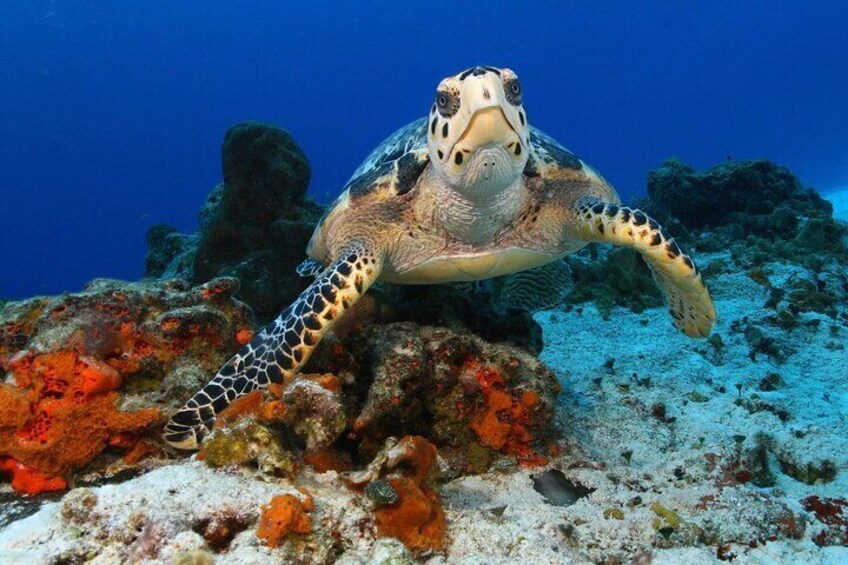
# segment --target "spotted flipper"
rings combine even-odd
[[[577,205],[580,236],[587,241],[606,242],[633,248],[641,254],[650,268],[657,283],[666,295],[675,326],[689,337],[701,338],[709,335],[716,318],[716,314],[711,298],[698,269],[690,257],[658,223],[640,211],[588,198]]]
[[[323,265],[317,261],[311,258],[307,258],[296,267],[296,272],[300,277],[307,278],[312,278],[316,277],[322,273],[324,269]]]
[[[173,415],[165,427],[163,436],[166,442],[179,449],[195,449],[210,430],[218,414],[237,398],[257,389],[265,388],[271,383],[283,383],[291,379],[306,362],[322,337],[334,324],[366,291],[381,273],[382,257],[365,245],[356,244],[348,247],[286,310],[232,357],[206,386],[189,399],[183,407]]]

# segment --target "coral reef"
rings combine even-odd
[[[404,322],[369,327],[325,340],[306,368],[320,372],[299,374],[288,384],[244,396],[225,411],[202,446],[199,458],[213,468],[257,469],[262,476],[298,479],[311,467],[314,472],[328,474],[358,467],[344,476],[372,507],[375,535],[397,538],[414,554],[445,549],[447,541],[447,519],[434,485],[438,445],[441,480],[469,473],[481,473],[497,464],[500,469],[544,465],[553,451],[553,407],[560,388],[550,371],[520,348],[489,344],[468,333]],[[258,535],[272,547],[281,546],[289,533],[309,533],[311,523],[290,498],[276,500],[263,514]],[[300,542],[286,545],[286,551],[299,551]]]
[[[560,388],[551,372],[520,348],[489,344],[471,334],[405,322],[372,326],[339,338],[329,338],[319,349],[306,368],[322,372],[301,374],[278,390],[252,393],[230,406],[203,445],[201,455],[212,466],[255,464],[267,471],[287,469],[290,474],[296,465],[284,454],[294,453],[319,470],[348,468],[351,462],[367,463],[387,437],[417,434],[436,442],[451,474],[483,472],[498,460],[530,466],[545,464],[553,438],[553,407]],[[272,429],[284,432],[278,436]]]
[[[296,266],[305,258],[304,250],[322,210],[305,194],[311,175],[308,159],[288,133],[278,128],[257,122],[244,122],[233,127],[225,134],[222,152],[223,182],[212,191],[200,213],[200,228],[197,234],[185,235],[168,226],[156,225],[147,233],[150,249],[147,260],[147,277],[180,278],[199,284],[221,276],[234,277],[242,282],[236,296],[251,306],[259,319],[271,318],[291,302],[305,285],[295,272]]]
[[[196,458],[144,460],[159,453],[157,423],[254,334],[249,308],[233,298],[238,282],[230,277],[195,287],[177,280],[125,283],[97,280],[82,293],[0,304],[0,363],[9,376],[0,385],[0,473],[9,477],[0,505],[8,505],[10,491],[36,493],[76,486],[57,503],[37,507],[50,494],[12,499],[27,503],[0,511],[0,556],[19,562],[267,563],[568,562],[833,562],[848,559],[847,473],[848,431],[843,415],[848,286],[844,225],[830,219],[829,207],[785,170],[765,162],[728,163],[702,173],[672,161],[653,173],[647,209],[698,249],[720,315],[710,340],[687,342],[671,328],[649,272],[633,252],[592,247],[549,269],[479,285],[398,289],[379,284],[324,341],[296,379],[238,399],[221,416]],[[279,304],[288,299],[301,249],[285,251],[289,266],[276,271],[273,234],[306,232],[313,208],[303,196],[308,176],[290,139],[264,126],[249,123],[227,135],[224,183],[209,201],[199,234],[182,235],[164,226],[151,230],[150,275],[233,273],[247,285],[244,296],[265,316],[272,285],[280,285]],[[554,304],[567,292],[566,310],[533,311]],[[107,485],[96,479],[106,467],[129,470],[111,474]]]
[[[0,459],[4,473],[12,476],[12,487],[21,492],[33,493],[64,488],[69,474],[86,466],[105,450],[130,451],[128,458],[135,461],[153,448],[137,443],[160,423],[162,410],[168,411],[224,360],[226,355],[252,336],[249,311],[231,297],[236,285],[232,279],[219,279],[194,289],[178,281],[159,283],[130,283],[102,280],[92,282],[83,292],[6,304],[0,310],[0,361],[11,382],[0,385]]]
[[[647,199],[640,203],[641,207],[667,225],[681,241],[695,246],[702,251],[718,251],[730,248],[733,262],[739,267],[749,269],[776,257],[819,271],[831,259],[848,260],[848,249],[845,242],[848,226],[833,219],[833,206],[812,189],[807,188],[787,169],[768,161],[730,161],[704,171],[697,171],[675,159],[670,159],[648,174]]]
[[[352,376],[361,404],[349,417],[353,430],[362,440],[358,448],[361,454],[368,454],[368,445],[387,436],[422,435],[437,444],[451,471],[456,473],[483,472],[498,458],[510,457],[525,465],[543,463],[552,435],[553,405],[560,389],[553,375],[536,359],[521,349],[504,344],[490,344],[469,333],[402,322],[370,326],[335,343],[329,342],[317,352],[312,366],[328,372],[346,372]]]
[[[669,159],[648,174],[647,198],[635,205],[659,221],[681,243],[693,247],[700,257],[706,252],[729,252],[729,257],[700,265],[706,279],[731,269],[743,269],[772,289],[772,303],[790,322],[799,311],[817,311],[835,314],[834,305],[848,297],[848,280],[838,265],[848,263],[848,226],[832,218],[832,205],[812,189],[807,188],[786,168],[767,161],[731,161],[700,172],[676,159]],[[592,245],[567,259],[576,284],[564,301],[572,305],[593,301],[608,319],[613,306],[624,306],[637,313],[662,304],[662,298],[647,267],[634,251],[623,249],[600,251]],[[777,259],[805,269],[803,276],[784,287],[773,286],[762,266]]]

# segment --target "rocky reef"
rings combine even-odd
[[[95,280],[79,293],[7,303],[0,308],[0,365],[7,374],[7,382],[0,385],[0,470],[11,476],[13,489],[28,494],[65,488],[75,473],[84,469],[104,471],[122,452],[126,461],[135,462],[158,449],[150,442],[168,412],[177,407],[178,400],[205,381],[233,350],[252,338],[251,316],[247,307],[231,298],[238,284],[232,279],[216,279],[196,288],[179,281],[141,283]]]
[[[734,262],[738,267],[750,268],[775,259],[782,259],[816,270],[829,260],[848,261],[848,227],[833,218],[833,206],[813,189],[807,188],[786,168],[767,161],[730,161],[704,171],[697,171],[677,160],[670,159],[648,174],[647,199],[639,205],[666,225],[681,241],[695,246],[702,251],[715,251],[731,249]]]
[[[728,161],[707,170],[698,171],[676,159],[669,159],[647,174],[647,197],[634,205],[658,220],[680,243],[692,248],[697,258],[705,253],[727,252],[721,259],[699,265],[707,282],[716,273],[743,270],[767,287],[771,285],[767,264],[782,263],[800,269],[787,288],[772,288],[772,302],[788,311],[782,318],[793,317],[799,311],[820,311],[835,315],[834,305],[847,297],[848,282],[839,267],[848,261],[848,225],[833,218],[833,206],[814,190],[806,187],[788,169],[768,161]],[[592,300],[607,318],[613,306],[624,306],[637,313],[662,304],[662,299],[647,268],[635,252],[623,249],[605,251],[590,245],[586,250],[566,259],[574,273],[575,287],[564,301],[576,305]]]
[[[306,245],[322,212],[320,207],[306,195],[311,173],[309,162],[300,148],[288,133],[278,128],[258,122],[244,122],[226,131],[222,152],[223,182],[212,191],[199,214],[200,230],[194,234],[181,234],[168,225],[155,225],[148,233],[149,250],[146,273],[148,277],[185,279],[193,284],[201,284],[218,277],[234,277],[241,283],[236,296],[251,307],[259,320],[271,319],[304,289],[304,282],[295,273],[296,266],[304,259]]]
[[[464,475],[544,465],[558,450],[554,435],[554,408],[560,388],[553,374],[525,349],[506,344],[491,344],[464,330],[419,325],[410,322],[376,323],[366,301],[335,334],[324,340],[305,371],[289,383],[242,397],[224,412],[197,457],[209,468],[251,474],[262,481],[299,483],[316,474],[343,473],[343,485],[372,525],[368,539],[397,538],[412,556],[445,549],[448,539],[447,522],[436,484]],[[233,298],[238,282],[228,277],[194,287],[177,279],[137,283],[97,280],[79,293],[7,303],[0,310],[0,358],[9,380],[0,387],[0,472],[9,477],[14,491],[30,495],[77,486],[68,501],[84,495],[85,486],[120,481],[175,461],[158,436],[165,417],[211,376],[230,353],[253,336],[250,308]],[[220,552],[240,530],[256,527],[256,538],[271,548],[299,558],[325,543],[330,532],[311,516],[326,503],[322,498],[275,494],[257,514],[208,516],[190,526],[203,535],[204,546]],[[139,549],[116,541],[115,550],[123,560],[132,559]],[[75,509],[70,524],[94,528],[82,510]],[[147,545],[162,541],[152,530]]]
[[[446,477],[485,472],[493,465],[542,465],[554,449],[553,411],[559,387],[554,376],[537,359],[517,347],[489,344],[469,333],[405,323],[370,326],[342,338],[332,337],[323,343],[305,369],[316,372],[302,374],[280,389],[249,395],[224,412],[223,419],[204,443],[201,454],[217,467],[251,461],[267,469],[294,469],[298,463],[285,462],[263,463],[272,452],[286,459],[294,449],[318,470],[364,465],[389,438],[418,434],[437,444]],[[281,423],[284,435],[274,434],[267,426]]]

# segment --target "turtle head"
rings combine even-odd
[[[496,192],[514,184],[520,177],[528,160],[529,132],[526,114],[522,101],[522,88],[516,74],[511,69],[477,66],[442,80],[436,90],[434,102],[429,113],[427,138],[429,156],[435,170],[449,185],[470,195]]]

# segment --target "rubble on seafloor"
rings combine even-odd
[[[197,286],[177,280],[96,281],[81,293],[0,304],[0,361],[8,376],[0,388],[0,472],[21,495],[0,490],[0,561],[123,563],[260,563],[647,562],[839,562],[846,559],[847,426],[840,414],[845,394],[848,283],[843,225],[830,218],[827,206],[786,171],[767,162],[731,163],[700,173],[672,160],[652,174],[646,209],[692,247],[716,301],[720,321],[709,340],[692,341],[675,333],[642,260],[628,251],[589,249],[551,271],[497,281],[487,288],[449,287],[403,290],[378,286],[320,346],[302,374],[288,383],[244,396],[224,412],[197,455],[187,459],[165,449],[158,436],[165,416],[205,381],[257,328],[240,296],[264,312],[258,286],[239,295],[235,279],[222,278]],[[166,246],[153,245],[150,275],[182,274],[195,281],[204,229],[220,234],[252,212],[250,190],[217,211],[220,188],[199,236],[171,236]],[[256,247],[236,241],[202,278],[230,272],[249,282],[273,240],[264,238],[280,212],[256,223]],[[246,168],[237,173],[288,186],[307,171],[282,165],[289,153],[256,163],[236,151]],[[233,134],[258,147],[288,147],[286,139],[265,126],[249,124]],[[521,289],[548,288],[566,304],[529,316],[549,303]],[[709,208],[710,192],[727,195],[724,208]],[[753,206],[743,198],[749,185],[766,205]],[[548,284],[570,271],[571,284]],[[280,278],[261,276],[268,289]],[[235,167],[225,148],[225,167]]]

